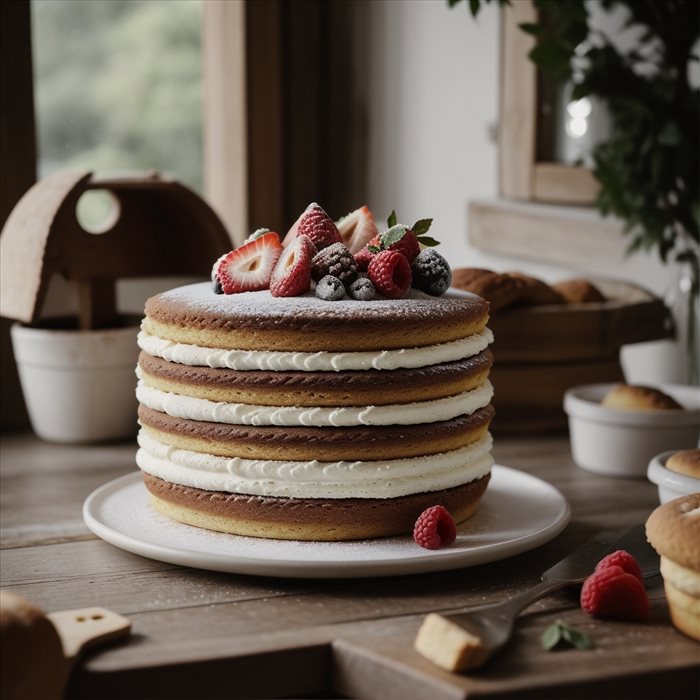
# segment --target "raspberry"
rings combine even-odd
[[[311,280],[311,261],[316,252],[315,246],[306,235],[299,235],[294,240],[282,253],[272,273],[269,285],[272,296],[281,297],[299,296],[309,291]]]
[[[641,581],[643,580],[641,571],[635,558],[625,550],[618,550],[602,558],[595,567],[595,572],[610,566],[618,566],[628,573],[633,575]]]
[[[368,268],[368,275],[378,292],[389,298],[400,298],[404,297],[411,284],[412,275],[410,266],[405,256],[395,250],[387,250],[377,253]]]
[[[364,301],[369,301],[375,298],[376,294],[376,291],[374,286],[370,279],[363,277],[356,279],[349,287],[348,292],[349,296],[354,299]]]
[[[581,591],[580,600],[581,606],[584,611],[598,618],[610,618],[630,620],[643,620],[648,617],[650,608],[647,593],[640,579],[633,574],[627,572],[620,566],[612,564],[597,570],[585,580]]]
[[[439,296],[445,293],[451,283],[452,275],[450,267],[445,258],[439,253],[431,248],[426,248],[417,255],[411,267],[413,277],[412,286],[434,296]]]
[[[357,276],[357,267],[353,255],[343,243],[335,243],[320,250],[314,257],[312,261],[312,278],[317,281],[328,275],[338,278],[344,285],[348,285],[354,281]]]
[[[421,546],[428,549],[435,549],[452,544],[456,538],[456,526],[450,513],[442,505],[435,505],[422,512],[415,524],[413,534],[414,541]]]
[[[326,275],[317,284],[315,292],[316,296],[327,301],[335,301],[341,299],[345,296],[345,288],[342,281],[339,278],[332,275]]]
[[[354,255],[355,262],[359,271],[366,272],[368,268],[369,264],[376,255],[376,252],[370,251],[367,247],[363,248]],[[372,240],[368,245],[375,245]]]

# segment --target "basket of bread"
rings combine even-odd
[[[577,278],[549,284],[538,278],[518,272],[500,272],[479,268],[458,268],[453,271],[452,288],[482,296],[490,302],[491,325],[495,338],[493,349],[495,361],[491,376],[495,389],[497,415],[493,425],[498,432],[553,432],[566,430],[567,420],[562,405],[565,390],[580,384],[624,381],[620,360],[620,350],[623,345],[673,337],[674,329],[671,313],[660,299],[641,287],[618,280]]]

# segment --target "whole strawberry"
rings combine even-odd
[[[304,235],[308,236],[318,251],[334,243],[343,242],[342,238],[335,224],[321,206],[314,202],[310,204],[297,220],[286,235],[283,244],[286,248],[299,236]]]
[[[311,261],[316,252],[316,248],[308,236],[300,234],[282,253],[272,273],[269,286],[272,296],[283,297],[300,296],[309,290],[311,282]]]
[[[377,253],[370,263],[367,272],[369,278],[378,292],[386,297],[396,299],[404,297],[411,285],[412,277],[410,265],[406,257],[397,251],[393,250],[387,250]]]
[[[428,549],[436,549],[449,545],[455,541],[457,533],[455,523],[449,511],[441,505],[435,505],[422,512],[415,524],[413,534],[414,541],[421,546]]]

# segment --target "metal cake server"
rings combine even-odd
[[[659,573],[659,557],[646,540],[643,525],[637,525],[624,532],[603,531],[541,575],[541,583],[503,602],[477,607],[461,613],[442,615],[434,613],[427,616],[416,638],[415,646],[416,650],[437,665],[452,671],[462,671],[480,667],[507,643],[511,636],[515,622],[520,612],[537,600],[554,591],[572,584],[582,583],[593,571],[599,560],[607,554],[622,548],[635,557],[645,578]]]

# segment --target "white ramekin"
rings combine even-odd
[[[657,455],[648,463],[647,478],[658,487],[659,499],[661,504],[665,503],[676,498],[682,497],[693,493],[700,492],[700,479],[673,471],[665,467],[667,459],[680,450],[670,450]]]
[[[564,394],[564,409],[568,416],[572,455],[575,462],[581,468],[603,475],[619,477],[645,477],[650,460],[663,451],[695,448],[700,438],[700,388],[682,385],[659,385],[655,387],[672,397],[683,406],[683,410],[638,411],[614,409],[601,406],[600,402],[615,384],[592,384],[573,387]]]

